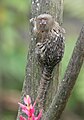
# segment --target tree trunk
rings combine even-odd
[[[23,103],[23,99],[25,95],[30,95],[30,96],[32,99],[32,101],[36,101],[35,100],[37,96],[37,91],[39,83],[40,77],[41,72],[40,74],[39,70],[40,72],[40,68],[38,67],[37,66],[37,62],[35,56],[35,49],[36,41],[34,37],[33,38],[32,29],[31,27],[29,31],[30,35],[30,44],[27,60],[26,72],[24,81],[21,97],[21,101],[19,102]],[[51,14],[56,20],[60,24],[62,23],[63,9],[63,0],[32,0],[31,13],[31,18],[33,18],[39,15],[39,14],[46,13]],[[46,101],[46,103],[45,106],[47,112],[48,107],[51,102],[53,97],[56,93],[57,87],[58,82],[57,82],[59,78],[59,64],[55,69],[53,73],[54,78],[50,84],[50,85],[47,96]],[[18,113],[17,120],[19,120],[19,115],[23,114],[19,107]]]

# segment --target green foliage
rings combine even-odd
[[[1,0],[0,3],[0,86],[2,89],[3,90],[12,90],[10,89],[20,90],[22,89],[22,85],[24,78],[25,69],[27,53],[28,50],[27,49],[28,45],[26,46],[27,37],[25,41],[25,34],[27,34],[28,28],[28,19],[30,7],[30,0]],[[5,112],[2,113],[2,118],[0,119],[7,120],[15,120],[14,115],[17,113],[11,113],[11,111],[3,110],[3,108],[2,106],[1,110]],[[28,44],[28,40],[27,42]]]
[[[83,65],[79,75],[78,80],[75,87],[75,93],[77,100],[84,103],[84,65]]]
[[[12,82],[15,81],[22,82],[23,78],[24,78],[24,74],[26,58],[26,54],[27,50],[26,45],[26,41],[24,41],[24,36],[25,32],[28,27],[28,19],[27,17],[29,13],[30,5],[30,0],[4,0],[0,1],[0,44],[1,42],[0,47],[0,78],[2,81],[2,87],[8,88],[12,88],[12,89],[16,88],[18,89],[20,84],[16,87],[14,86],[17,86],[17,82]],[[23,36],[22,34],[23,32]],[[3,83],[4,81],[4,85]],[[13,83],[13,87],[12,85]]]
[[[3,119],[1,120],[15,120],[16,118],[16,114],[17,116],[16,112],[11,112],[13,111],[9,112],[11,111],[4,111],[2,115],[3,117]],[[15,118],[14,116],[15,114]]]
[[[65,0],[64,3],[64,9],[67,13],[68,11],[69,17],[71,15],[72,16],[83,20],[84,18],[84,0]]]
[[[64,71],[65,71],[67,66],[72,54],[75,44],[76,40],[75,42],[76,38],[73,36],[69,36],[71,37],[66,37],[65,45],[65,49],[64,56],[62,62],[63,62],[62,65],[62,69],[63,67],[62,72],[62,77],[64,75]]]

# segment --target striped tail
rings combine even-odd
[[[44,106],[46,98],[48,88],[50,84],[52,77],[52,71],[48,69],[44,68],[44,70],[43,70],[41,78],[40,83],[38,90],[37,98],[35,99],[39,102],[38,103],[39,108],[44,110]]]

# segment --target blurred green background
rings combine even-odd
[[[30,0],[0,0],[0,120],[15,120],[17,114],[18,104],[17,104],[19,100],[20,96],[20,94],[24,78],[25,72],[26,61],[28,49],[28,30],[30,7]],[[65,0],[64,3],[64,14],[63,27],[65,28],[66,32],[66,47],[64,57],[62,61],[62,76],[63,76],[69,60],[70,58],[81,28],[83,24],[84,18],[84,0],[72,1],[74,0]],[[63,116],[62,115],[62,120],[84,120],[84,71],[84,64],[79,75],[79,76],[70,98],[67,106]]]

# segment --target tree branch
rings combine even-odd
[[[71,58],[67,68],[63,79],[59,85],[57,93],[53,99],[53,100],[48,110],[45,114],[45,115],[42,120],[58,120],[60,117],[66,105],[68,99],[70,95],[72,89],[76,81],[82,65],[84,60],[84,24],[81,30],[80,34],[75,47]]]

